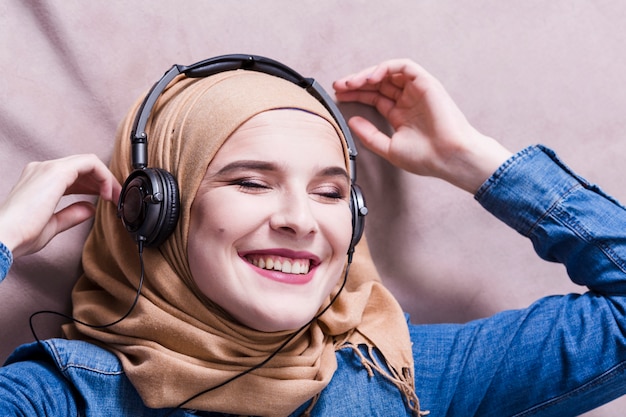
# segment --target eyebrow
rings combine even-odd
[[[271,171],[277,169],[274,163],[264,161],[248,160],[240,160],[228,164],[221,168],[215,175],[222,175],[227,174],[233,171],[245,170]]]
[[[215,175],[219,176],[227,174],[234,171],[243,170],[270,171],[275,171],[279,169],[276,164],[272,162],[253,160],[238,160],[230,163],[221,168]],[[350,176],[345,168],[336,166],[330,166],[321,170],[317,175],[323,177],[343,177],[346,181],[350,182]]]
[[[328,167],[322,170],[319,174],[320,176],[329,177],[343,177],[346,181],[350,182],[351,180],[347,170],[341,167],[337,167],[331,166],[333,167]]]

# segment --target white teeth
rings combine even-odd
[[[310,269],[310,261],[307,259],[301,259],[293,260],[277,257],[267,257],[252,255],[247,257],[248,261],[254,265],[262,269],[278,271],[289,274],[307,274]]]

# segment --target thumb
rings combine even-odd
[[[85,201],[72,204],[60,210],[51,217],[46,224],[37,235],[30,239],[23,239],[22,243],[12,248],[13,258],[34,253],[40,250],[44,247],[57,235],[83,222],[92,217],[95,213],[95,205]]]
[[[348,122],[350,128],[359,138],[364,145],[370,150],[383,158],[388,159],[391,138],[387,135],[379,130],[375,125],[365,118],[358,116],[353,116]]]
[[[95,215],[95,207],[92,203],[85,201],[79,201],[68,206],[57,212],[54,216],[56,220],[56,228],[55,235],[71,228],[87,220]]]

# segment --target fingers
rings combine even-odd
[[[366,119],[358,116],[355,116],[349,120],[349,126],[360,139],[361,141],[368,149],[382,157],[387,158],[389,154],[390,138],[382,132],[373,124]]]
[[[333,83],[333,87],[336,92],[341,92],[348,91],[361,88],[367,84],[370,76],[378,66],[372,66],[355,73],[348,75],[337,80]]]
[[[376,91],[349,91],[351,92],[340,93],[336,93],[336,100],[348,102],[357,102],[371,106],[377,109],[383,116],[388,117],[389,112],[396,105],[396,98],[391,98]]]
[[[76,194],[83,194],[96,195],[105,200],[110,201],[116,201],[119,197],[121,189],[121,185],[101,160],[94,155],[75,155],[59,160],[68,165],[65,168],[68,173],[65,195]]]
[[[410,60],[403,59],[399,60],[390,60],[337,80],[333,85],[335,89],[337,100],[342,101],[358,102],[375,107],[396,129],[414,117],[412,113],[419,112],[420,106],[428,92],[438,85],[436,80],[421,67]]]
[[[27,254],[36,252],[47,245],[55,236],[93,217],[95,213],[95,206],[88,202],[81,201],[70,205],[60,210],[49,218],[48,222],[42,226],[40,233],[33,240],[23,239],[21,244],[12,249],[14,257],[18,257]]]
[[[383,62],[378,65],[370,67],[355,73],[336,80],[332,87],[338,92],[343,92],[357,90],[378,89],[378,84],[385,82],[400,89],[404,88],[405,84],[413,81],[428,74],[423,68],[411,60],[403,59],[396,59]]]
[[[400,168],[416,174],[441,178],[471,193],[511,154],[495,141],[483,135],[472,126],[439,81],[417,64],[409,60],[400,59],[387,61],[339,79],[334,84],[337,100],[358,102],[375,107],[393,128],[393,135],[389,137],[361,118],[353,117],[348,123],[368,148]]]
[[[64,195],[81,194],[96,195],[108,201],[114,201],[119,195],[121,186],[103,162],[96,155],[75,155],[64,158],[40,162],[32,162],[27,165],[17,183],[12,190],[13,194],[25,195],[30,191],[36,191],[38,195],[50,198],[56,202]]]
[[[95,206],[89,202],[81,201],[72,204],[55,213],[54,216],[56,226],[53,231],[53,236],[80,224],[89,219],[95,215]]]
[[[69,157],[48,161],[31,163],[27,165],[18,181],[0,207],[0,240],[13,251],[14,257],[38,251],[43,247],[57,234],[83,222],[94,214],[93,205],[87,201],[80,201],[54,213],[63,195],[82,194],[97,196],[107,201],[117,202],[122,186],[101,160],[94,155],[75,155]]]

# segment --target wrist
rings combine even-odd
[[[20,243],[19,237],[15,230],[15,227],[11,227],[12,225],[7,223],[12,217],[3,212],[0,215],[0,242],[4,248],[6,248],[15,257],[17,247]]]
[[[473,138],[460,147],[448,161],[443,179],[460,188],[474,195],[483,183],[505,162],[512,156],[512,152],[507,149],[491,137],[476,133]]]

